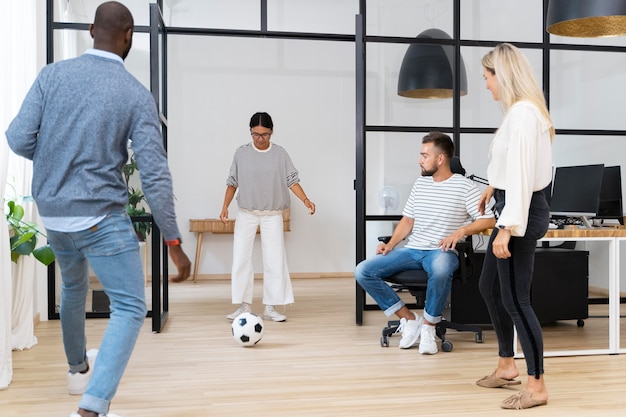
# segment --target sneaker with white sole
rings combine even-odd
[[[107,414],[98,414],[99,417],[122,417],[120,416],[115,414],[111,414],[109,413]],[[82,417],[77,413],[73,413],[69,416],[72,417]]]
[[[240,304],[240,305],[236,311],[228,315],[227,314],[227,319],[232,320],[236,318],[240,315],[247,312],[252,312],[250,304],[244,302]]]
[[[265,308],[263,318],[269,320],[277,322],[281,322],[286,321],[287,317],[284,315],[275,310],[274,306],[272,305],[266,305]]]
[[[399,343],[399,349],[406,349],[410,348],[414,346],[420,342],[420,331],[423,326],[423,318],[415,313],[414,312],[415,320],[406,320],[405,318],[401,318],[399,327],[397,331],[402,333],[402,337]]]
[[[421,333],[421,339],[419,347],[419,354],[437,354],[438,350],[436,339],[436,329],[434,325],[428,325],[426,324],[422,326]]]
[[[75,373],[67,372],[67,379],[68,391],[70,395],[82,395],[86,389],[93,372],[94,366],[95,368],[96,358],[98,353],[98,349],[92,349],[87,352],[87,363],[89,367],[85,373],[81,373],[79,372]]]

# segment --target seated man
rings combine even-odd
[[[355,269],[355,278],[362,288],[369,293],[388,317],[394,314],[399,317],[402,336],[399,347],[405,349],[419,343],[419,354],[434,354],[438,352],[435,336],[435,325],[440,321],[445,304],[451,289],[453,274],[460,263],[455,248],[457,242],[467,236],[495,226],[495,218],[489,209],[481,216],[478,210],[479,190],[471,180],[461,175],[451,173],[450,162],[454,153],[454,145],[450,137],[440,132],[431,132],[423,138],[420,156],[421,177],[416,180],[402,214],[402,218],[396,227],[389,242],[377,245],[376,257],[360,262]],[[396,273],[412,269],[425,270],[429,276],[423,317],[410,311],[394,290],[383,279]],[[409,235],[407,246],[393,250],[395,246]]]

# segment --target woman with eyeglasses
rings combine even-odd
[[[286,316],[275,309],[276,305],[285,305],[294,303],[293,292],[287,265],[283,225],[283,211],[290,208],[290,190],[302,201],[311,215],[315,213],[315,205],[306,195],[300,184],[299,174],[286,150],[282,147],[270,142],[273,131],[273,122],[269,113],[259,112],[253,115],[249,124],[252,141],[240,147],[236,150],[227,180],[227,186],[220,218],[225,224],[228,219],[228,208],[237,191],[238,214],[236,218],[233,243],[233,259],[231,279],[232,302],[239,305],[236,311],[226,317],[231,321],[243,313],[252,311],[251,307],[253,296],[254,274],[252,263],[252,252],[257,229],[260,229],[264,268],[263,278],[264,286],[262,302],[265,306],[263,318],[274,321],[281,322],[286,320]]]

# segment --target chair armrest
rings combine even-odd
[[[473,244],[472,235],[466,237],[464,241],[457,242],[456,249],[459,255],[459,276],[464,284],[473,274],[474,256]]]
[[[386,244],[387,243],[389,242],[392,236],[388,235],[389,236],[380,236],[377,238],[378,240],[379,241]]]

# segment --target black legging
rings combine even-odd
[[[538,378],[544,373],[543,362],[543,340],[540,324],[532,308],[530,294],[534,263],[534,258],[537,242],[547,231],[549,222],[549,208],[546,198],[546,189],[533,193],[530,206],[528,224],[525,235],[521,237],[511,237],[509,244],[510,259],[498,259],[493,254],[492,243],[499,231],[495,228],[489,240],[479,283],[479,288],[488,309],[498,341],[499,357],[514,357],[513,337],[514,338],[513,324],[515,324],[527,365],[528,374]],[[505,204],[505,191],[495,189],[494,196],[496,203],[493,211],[500,213]]]

